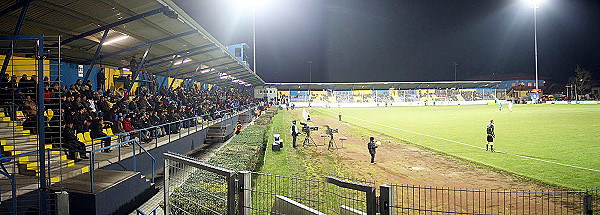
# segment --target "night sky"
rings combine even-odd
[[[257,73],[267,82],[309,82],[309,67],[307,61],[312,60],[312,82],[408,81],[441,81],[454,80],[454,67],[452,62],[457,62],[457,80],[489,80],[510,77],[535,78],[533,9],[521,0],[329,0],[268,0],[265,4],[256,9],[257,53]],[[600,0],[545,0],[538,9],[538,58],[540,78],[545,78],[551,83],[565,83],[578,63],[593,73],[595,79],[600,77]],[[252,48],[252,8],[239,4],[244,0],[174,0],[178,5],[224,45],[246,42]]]

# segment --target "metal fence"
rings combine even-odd
[[[52,46],[48,44],[60,44],[61,39],[57,36],[25,35],[0,36],[0,51],[5,59],[1,61],[0,84],[0,176],[0,214],[16,214],[20,211],[46,213],[51,211],[54,206],[54,197],[47,192],[45,188],[58,181],[58,178],[49,177],[47,173],[51,168],[58,169],[67,164],[63,153],[57,153],[50,156],[44,156],[44,150],[52,147],[53,138],[60,138],[60,116],[56,110],[60,108],[60,90],[54,90],[60,88],[60,46]],[[48,204],[39,204],[40,200],[48,202]]]
[[[235,213],[236,201],[235,197],[237,192],[235,172],[233,171],[205,164],[195,159],[171,153],[164,153],[164,186],[165,214],[230,214]]]
[[[200,161],[173,153],[164,153],[165,163],[165,214],[329,214],[350,215],[365,214],[370,215],[383,214],[583,214],[587,215],[600,214],[600,189],[584,191],[533,191],[473,190],[401,185],[381,185],[377,187],[374,183],[348,178],[333,176],[325,176],[322,180],[293,177],[246,171],[238,172],[206,164]]]
[[[407,185],[392,185],[395,202],[390,206],[395,214],[433,213],[438,214],[593,214],[589,211],[594,211],[597,215],[600,210],[598,203],[598,189],[589,191],[536,191],[526,190],[516,191],[494,190],[474,190],[428,187],[415,186]]]

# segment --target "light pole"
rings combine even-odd
[[[534,18],[534,36],[535,56],[535,85],[536,91],[539,87],[538,86],[538,61],[537,34],[537,9],[542,0],[529,0],[529,3],[533,6]]]
[[[452,63],[454,66],[454,80],[456,83],[457,77],[456,73],[457,67],[458,64],[456,62],[452,62]]]
[[[257,59],[256,52],[256,22],[255,18],[256,12],[256,5],[255,7],[254,5],[252,14],[253,26],[253,62],[253,70],[256,75],[256,57]]]

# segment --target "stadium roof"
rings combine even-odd
[[[19,20],[22,5],[29,4],[19,35],[62,35],[61,52],[63,61],[89,65],[93,61],[94,55],[107,28],[107,33],[95,65],[102,65],[120,68],[128,66],[133,55],[139,63],[148,46],[152,44],[143,67],[149,73],[164,76],[173,62],[182,62],[179,78],[192,78],[197,69],[197,80],[205,80],[209,83],[216,83],[224,73],[232,77],[254,85],[263,85],[264,81],[242,62],[235,57],[218,41],[214,38],[196,22],[170,0],[28,0],[23,0],[0,5],[0,34],[12,35]],[[174,65],[170,73],[171,78],[176,72],[179,65]],[[173,61],[173,56],[178,56],[177,60]]]
[[[275,87],[279,90],[309,90],[307,89],[316,90],[331,89],[340,90],[345,90],[378,89],[380,90],[393,88],[396,89],[435,89],[458,88],[491,88],[496,86],[501,81],[442,81],[438,82],[367,82],[345,83],[266,83],[265,87]]]

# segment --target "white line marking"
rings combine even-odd
[[[463,145],[480,149],[485,149],[482,147],[476,146],[448,139],[430,135],[407,130],[393,127],[391,126],[386,125],[361,119],[355,117],[344,115],[344,117],[350,118],[369,123],[397,130],[424,136],[432,138],[460,144]],[[522,155],[520,155],[508,152],[499,151],[495,151],[495,152],[500,153],[511,155],[527,159],[539,161],[558,165],[575,168],[591,171],[598,172],[600,172],[600,170],[582,167],[566,164],[535,158]],[[336,114],[332,112],[327,110],[319,109],[321,110],[329,112],[335,115]]]

